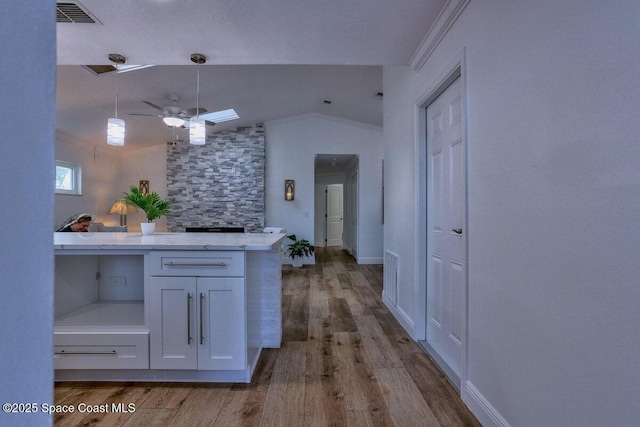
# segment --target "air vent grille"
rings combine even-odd
[[[386,298],[393,304],[397,304],[398,271],[398,264],[399,256],[389,251],[385,251],[383,270],[383,292]]]
[[[94,17],[78,3],[70,2],[59,2],[57,5],[57,23],[88,23],[92,24],[98,22],[96,18]]]

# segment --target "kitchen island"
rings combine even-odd
[[[281,243],[286,234],[252,233],[158,233],[147,236],[137,233],[54,233],[55,275],[54,361],[56,380],[249,382],[263,348],[278,348],[281,341]]]

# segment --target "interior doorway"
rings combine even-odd
[[[314,204],[315,222],[314,245],[319,247],[332,246],[342,246],[349,254],[356,256],[357,250],[357,224],[357,211],[352,204],[354,187],[357,191],[357,186],[353,186],[353,177],[357,175],[359,160],[357,155],[351,154],[317,154],[315,158],[315,195]]]

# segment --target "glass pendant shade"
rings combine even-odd
[[[182,119],[178,117],[163,117],[163,122],[167,125],[171,127],[179,127],[183,125],[184,125],[185,121]]]
[[[189,143],[193,145],[204,145],[206,140],[206,135],[205,120],[199,117],[195,117],[190,120]]]
[[[123,146],[124,144],[125,128],[125,124],[124,120],[116,118],[108,118],[107,141],[108,145]]]

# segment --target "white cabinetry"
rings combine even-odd
[[[150,318],[150,369],[241,370],[247,369],[247,345],[244,264],[244,251],[233,251],[169,251],[163,252],[152,252],[150,256],[150,285],[149,296]]]
[[[55,273],[54,363],[56,381],[113,381],[250,382],[263,348],[279,348],[281,340],[281,255],[279,249],[284,234],[254,233],[160,233],[145,237],[137,233],[106,233],[54,233]]]

